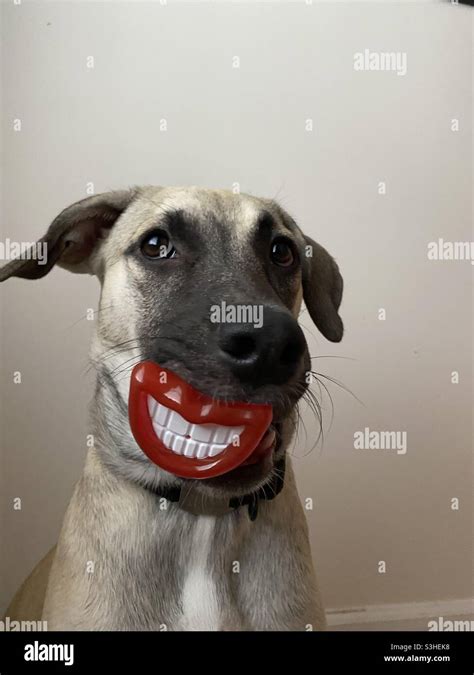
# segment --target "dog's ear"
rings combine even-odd
[[[54,220],[43,237],[32,247],[29,253],[11,261],[0,270],[0,282],[14,276],[29,279],[36,279],[44,276],[57,264],[71,271],[82,273],[90,273],[89,258],[99,241],[105,237],[117,219],[134,199],[137,190],[131,189],[100,194],[81,200],[64,209]],[[39,244],[46,250],[46,259],[38,260],[38,256],[32,254]]]
[[[306,245],[303,263],[303,297],[308,310],[313,321],[323,335],[330,341],[339,342],[343,335],[343,323],[338,313],[343,291],[343,280],[336,262],[328,252],[320,245],[308,237],[304,236]]]

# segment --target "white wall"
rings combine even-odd
[[[472,22],[470,9],[445,3],[204,3],[46,2],[3,3],[3,173],[2,239],[30,240],[40,235],[60,209],[84,196],[89,181],[97,192],[134,184],[194,184],[226,188],[240,182],[242,191],[278,198],[305,230],[336,255],[347,285],[342,310],[347,335],[339,346],[325,342],[305,312],[302,317],[318,371],[343,382],[362,403],[329,382],[336,413],[323,447],[310,451],[316,426],[306,411],[307,443],[302,432],[294,454],[302,497],[315,499],[308,518],[326,606],[335,607],[469,597],[472,593],[472,265],[465,261],[435,262],[427,260],[427,243],[437,239],[471,241]],[[97,304],[98,286],[92,279],[57,270],[37,283],[14,280],[2,286],[2,473],[1,606],[57,536],[63,514],[83,462],[92,376],[84,374],[92,325],[82,317]],[[408,432],[408,453],[353,449],[353,432],[367,428]],[[408,73],[353,71],[353,54],[365,50],[407,52]],[[22,371],[22,385],[13,385],[12,372]],[[22,497],[22,511],[12,510],[13,497]],[[450,384],[453,370],[460,371],[460,384]],[[378,182],[386,181],[387,195],[378,195]],[[21,118],[22,132],[13,131],[13,119]],[[451,119],[460,119],[460,131],[451,131]],[[451,510],[451,498],[459,497],[460,510]],[[386,561],[386,574],[377,573],[380,560]],[[95,68],[86,68],[87,56],[94,56]],[[305,120],[313,119],[313,132],[305,131]],[[240,57],[240,69],[232,68],[233,56]],[[386,309],[386,321],[378,320],[379,308]],[[167,119],[167,132],[160,131],[160,119]],[[325,401],[326,428],[331,408]]]

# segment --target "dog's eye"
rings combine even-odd
[[[155,259],[159,258],[166,259],[173,258],[177,252],[170,241],[168,234],[163,230],[156,230],[145,237],[141,244],[141,250],[146,257]]]
[[[272,242],[271,253],[271,258],[274,263],[280,266],[287,267],[291,266],[294,263],[295,257],[292,243],[287,239],[283,237],[279,237]]]

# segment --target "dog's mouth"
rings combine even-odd
[[[143,361],[132,370],[129,400],[129,416],[131,429],[137,443],[150,460],[163,469],[182,478],[206,479],[223,475],[243,465],[258,463],[273,452],[276,442],[275,430],[271,424],[273,414],[271,405],[219,400],[198,391],[175,373],[151,361]]]

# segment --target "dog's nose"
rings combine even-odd
[[[222,360],[229,366],[233,374],[241,380],[258,384],[282,384],[288,381],[296,372],[306,348],[306,343],[304,335],[296,320],[287,312],[281,309],[272,307],[264,307],[261,327],[254,324],[239,324],[225,323],[220,326],[219,337],[219,346]]]

